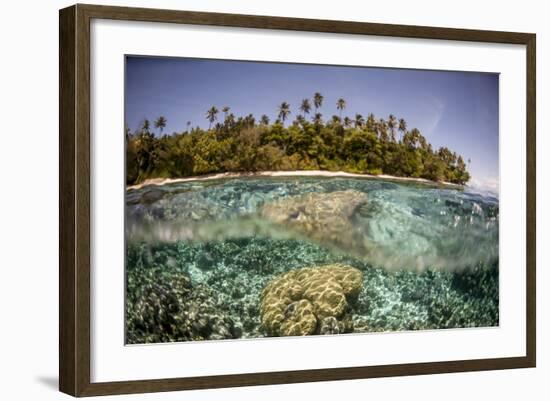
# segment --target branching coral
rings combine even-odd
[[[136,269],[129,272],[127,284],[128,292],[126,307],[127,344],[163,342],[186,341],[192,340],[236,338],[240,336],[238,329],[229,315],[224,311],[220,309],[217,293],[206,285],[193,285],[185,273],[175,271],[169,272],[164,269],[152,269],[147,272],[141,269]]]

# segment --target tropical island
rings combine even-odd
[[[167,135],[162,132],[168,122],[164,116],[159,116],[154,122],[155,133],[148,119],[143,120],[140,128],[133,132],[126,128],[126,185],[135,185],[152,178],[178,178],[220,173],[245,173],[268,171],[309,171],[313,170],[338,171],[355,174],[386,175],[424,179],[432,181],[465,184],[470,178],[464,158],[446,147],[434,149],[417,128],[409,129],[406,121],[391,114],[385,119],[376,117],[371,112],[365,117],[357,112],[351,117],[343,115],[347,105],[345,99],[339,98],[336,102],[338,114],[326,119],[320,111],[325,100],[322,94],[317,92],[312,97],[303,99],[298,109],[292,112],[289,102],[282,102],[277,108],[277,118],[273,123],[265,113],[258,119],[253,115],[235,116],[228,105],[219,110],[215,105],[204,114],[209,124],[208,130],[197,127],[191,128],[191,122],[187,122],[186,130]]]
[[[331,335],[499,326],[499,198],[477,187],[482,178],[498,177],[498,75],[483,73],[170,57],[127,56],[126,61],[125,94],[126,147],[125,236],[125,344],[135,344],[309,335]]]

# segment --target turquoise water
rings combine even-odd
[[[341,263],[357,268],[363,273],[363,289],[353,304],[354,332],[406,330],[491,326],[498,325],[498,198],[466,189],[460,190],[417,184],[406,184],[382,180],[339,178],[249,178],[193,182],[148,187],[128,191],[126,196],[127,276],[127,342],[134,343],[260,337],[265,335],[261,327],[259,310],[261,290],[276,276],[301,267]]]

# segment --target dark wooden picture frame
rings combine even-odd
[[[60,32],[60,90],[59,117],[60,121],[59,210],[60,225],[59,362],[59,391],[75,396],[86,396],[273,384],[368,378],[455,372],[536,367],[536,268],[535,264],[536,244],[536,168],[535,161],[536,79],[536,34],[396,25],[244,15],[86,5],[79,4],[60,10],[59,22]],[[271,372],[147,380],[91,383],[90,376],[91,353],[90,348],[90,121],[90,23],[93,18],[105,19],[253,28],[430,39],[517,44],[526,46],[527,91],[526,96],[527,167],[526,288],[526,356],[516,357],[357,367]]]

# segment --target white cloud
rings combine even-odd
[[[499,195],[499,177],[472,177],[468,183],[468,187],[469,187],[483,194],[487,194],[498,197]]]

